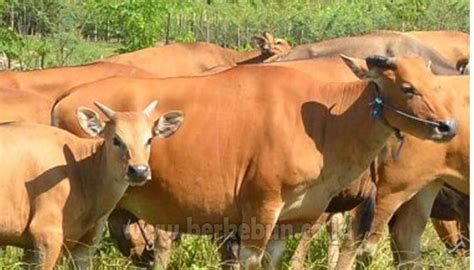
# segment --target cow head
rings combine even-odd
[[[184,118],[183,112],[177,111],[171,111],[164,114],[156,121],[152,121],[150,117],[154,111],[158,103],[157,101],[152,101],[142,112],[116,112],[104,105],[98,102],[94,103],[98,108],[106,117],[108,121],[104,123],[100,120],[100,116],[94,111],[88,108],[82,107],[78,108],[76,113],[80,125],[85,132],[92,136],[99,136],[104,138],[105,142],[105,151],[107,163],[109,171],[115,179],[125,179],[130,185],[140,185],[151,179],[151,172],[148,163],[150,155],[150,148],[153,137],[165,138],[171,136],[180,126]]]
[[[256,45],[261,51],[262,55],[265,55],[269,57],[265,62],[272,61],[268,59],[273,59],[284,55],[288,53],[291,49],[291,47],[287,41],[283,39],[279,38],[274,38],[269,32],[265,32],[260,36],[256,36],[252,38],[253,41]]]
[[[450,114],[443,104],[443,101],[439,94],[442,90],[437,82],[436,77],[430,70],[426,62],[422,58],[412,57],[414,58],[402,57],[397,58],[381,56],[371,56],[365,59],[365,65],[359,60],[345,56],[341,57],[359,78],[366,78],[373,81],[377,86],[381,99],[384,104],[381,112],[386,123],[391,126],[423,139],[429,139],[437,141],[445,141],[449,140],[456,135],[457,129],[457,121],[450,118]]]

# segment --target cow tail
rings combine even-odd
[[[370,192],[370,196],[367,197],[361,205],[362,209],[360,213],[360,224],[359,228],[358,235],[364,235],[364,239],[369,234],[371,230],[372,224],[375,214],[376,188],[374,184]]]

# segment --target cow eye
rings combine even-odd
[[[120,139],[116,137],[114,137],[112,141],[113,145],[119,147],[123,144],[122,143]]]
[[[402,92],[403,92],[406,97],[413,97],[415,95],[415,91],[412,85],[411,85],[407,83],[403,83],[401,87]]]

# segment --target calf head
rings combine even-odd
[[[261,50],[262,55],[270,57],[264,61],[269,62],[276,58],[284,55],[288,53],[291,49],[291,47],[287,41],[283,39],[279,38],[274,38],[269,32],[264,32],[262,36],[256,36],[252,38],[257,47]]]
[[[104,105],[98,102],[94,102],[98,109],[106,116],[107,120],[105,123],[102,122],[98,113],[88,108],[82,107],[78,108],[76,113],[80,125],[85,132],[94,137],[99,136],[105,140],[105,157],[108,169],[113,178],[118,179],[124,179],[129,185],[141,185],[151,178],[151,171],[148,163],[150,155],[150,150],[153,137],[165,138],[171,136],[180,126],[184,118],[183,112],[177,111],[171,111],[161,115],[158,120],[154,121],[150,118],[158,103],[157,101],[152,101],[142,112],[116,112]]]
[[[385,124],[408,133],[422,139],[428,139],[436,141],[448,141],[457,134],[457,121],[453,119],[444,104],[443,99],[439,94],[443,90],[437,82],[436,77],[430,70],[428,64],[422,58],[414,57],[401,57],[397,58],[381,56],[371,56],[365,59],[365,65],[361,64],[362,61],[345,56],[341,56],[346,63],[358,77],[372,80],[375,84],[375,95],[379,98],[373,100],[379,108],[373,108],[379,112],[373,112],[376,117],[383,118]]]

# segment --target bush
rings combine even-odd
[[[323,0],[186,0],[177,1],[155,0],[0,0],[0,38],[3,46],[0,50],[14,59],[19,58],[26,52],[22,41],[26,35],[46,40],[46,43],[32,46],[42,58],[40,66],[54,63],[58,65],[70,64],[76,48],[83,40],[108,42],[115,48],[114,42],[120,44],[119,52],[131,51],[161,43],[167,43],[177,41],[207,41],[234,48],[243,49],[252,49],[251,37],[266,30],[277,36],[285,38],[293,45],[314,42],[336,37],[361,34],[379,29],[399,30],[403,31],[418,30],[450,29],[469,32],[469,0],[463,0],[358,0],[341,0],[337,1]],[[13,36],[12,31],[21,35]]]

